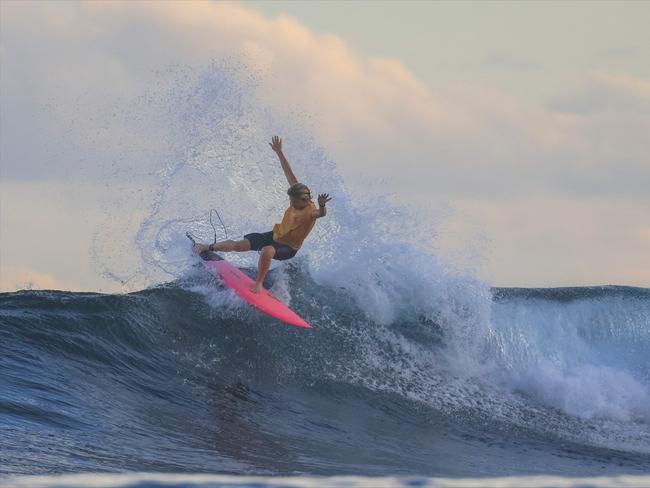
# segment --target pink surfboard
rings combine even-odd
[[[211,272],[222,279],[224,284],[247,302],[266,314],[290,325],[303,328],[311,328],[311,325],[305,321],[266,289],[261,290],[258,294],[249,290],[254,284],[253,280],[233,265],[225,260],[215,253],[207,253],[203,255],[203,265]]]

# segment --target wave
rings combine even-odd
[[[314,331],[293,330],[249,308],[198,268],[179,281],[127,295],[34,291],[0,294],[0,416],[7,429],[2,448],[6,473],[105,469],[329,474],[333,473],[475,475],[531,472],[529,458],[520,453],[531,449],[548,462],[536,472],[592,473],[605,464],[609,472],[646,472],[650,466],[650,424],[647,410],[650,291],[642,289],[575,290],[571,301],[549,297],[550,291],[492,290],[491,321],[483,343],[472,342],[471,358],[462,355],[463,334],[450,334],[441,319],[411,310],[386,324],[368,316],[348,290],[317,284],[300,261],[271,272],[273,291],[290,293],[291,305],[316,326]]]

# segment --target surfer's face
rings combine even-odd
[[[309,203],[309,198],[307,197],[295,197],[291,196],[290,198],[290,202],[291,206],[297,209],[303,209],[307,207]]]

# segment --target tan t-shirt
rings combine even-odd
[[[286,210],[281,223],[275,225],[273,229],[273,240],[279,243],[286,244],[296,250],[300,248],[303,242],[315,224],[316,219],[313,214],[317,207],[311,201],[308,206],[303,209],[299,210],[291,206]]]

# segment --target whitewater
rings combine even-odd
[[[143,486],[144,480],[171,486],[276,486],[273,476],[299,476],[299,486],[399,486],[453,486],[454,479],[481,479],[509,476],[555,476],[555,486],[573,486],[571,477],[589,477],[593,486],[622,485],[641,486],[650,472],[650,289],[614,286],[515,289],[490,287],[470,270],[444,262],[434,251],[435,225],[384,199],[349,191],[327,152],[315,141],[307,121],[294,113],[287,117],[260,103],[260,82],[232,63],[167,74],[167,81],[124,109],[124,116],[165,141],[154,172],[141,161],[129,167],[125,154],[106,154],[108,180],[117,199],[106,204],[108,216],[95,234],[90,253],[99,271],[131,290],[120,294],[35,290],[0,293],[0,471],[7,486],[50,486],[58,483],[56,475],[88,472],[87,478],[66,477],[60,486],[107,482],[106,486]],[[274,264],[265,285],[315,327],[308,331],[288,327],[247,306],[200,266],[183,233],[188,230],[210,242],[213,232],[206,217],[213,206],[226,217],[218,238],[268,230],[286,207],[286,181],[266,142],[276,132],[292,143],[286,152],[299,178],[317,192],[328,191],[333,197],[327,218],[321,219],[295,260]],[[253,275],[256,253],[230,255],[235,264]],[[262,476],[251,478],[191,478],[194,473]],[[95,473],[158,473],[111,478]],[[542,478],[526,478],[528,486],[545,486]],[[511,478],[496,478],[500,486],[517,486]],[[344,475],[374,477],[347,479],[321,478]]]

